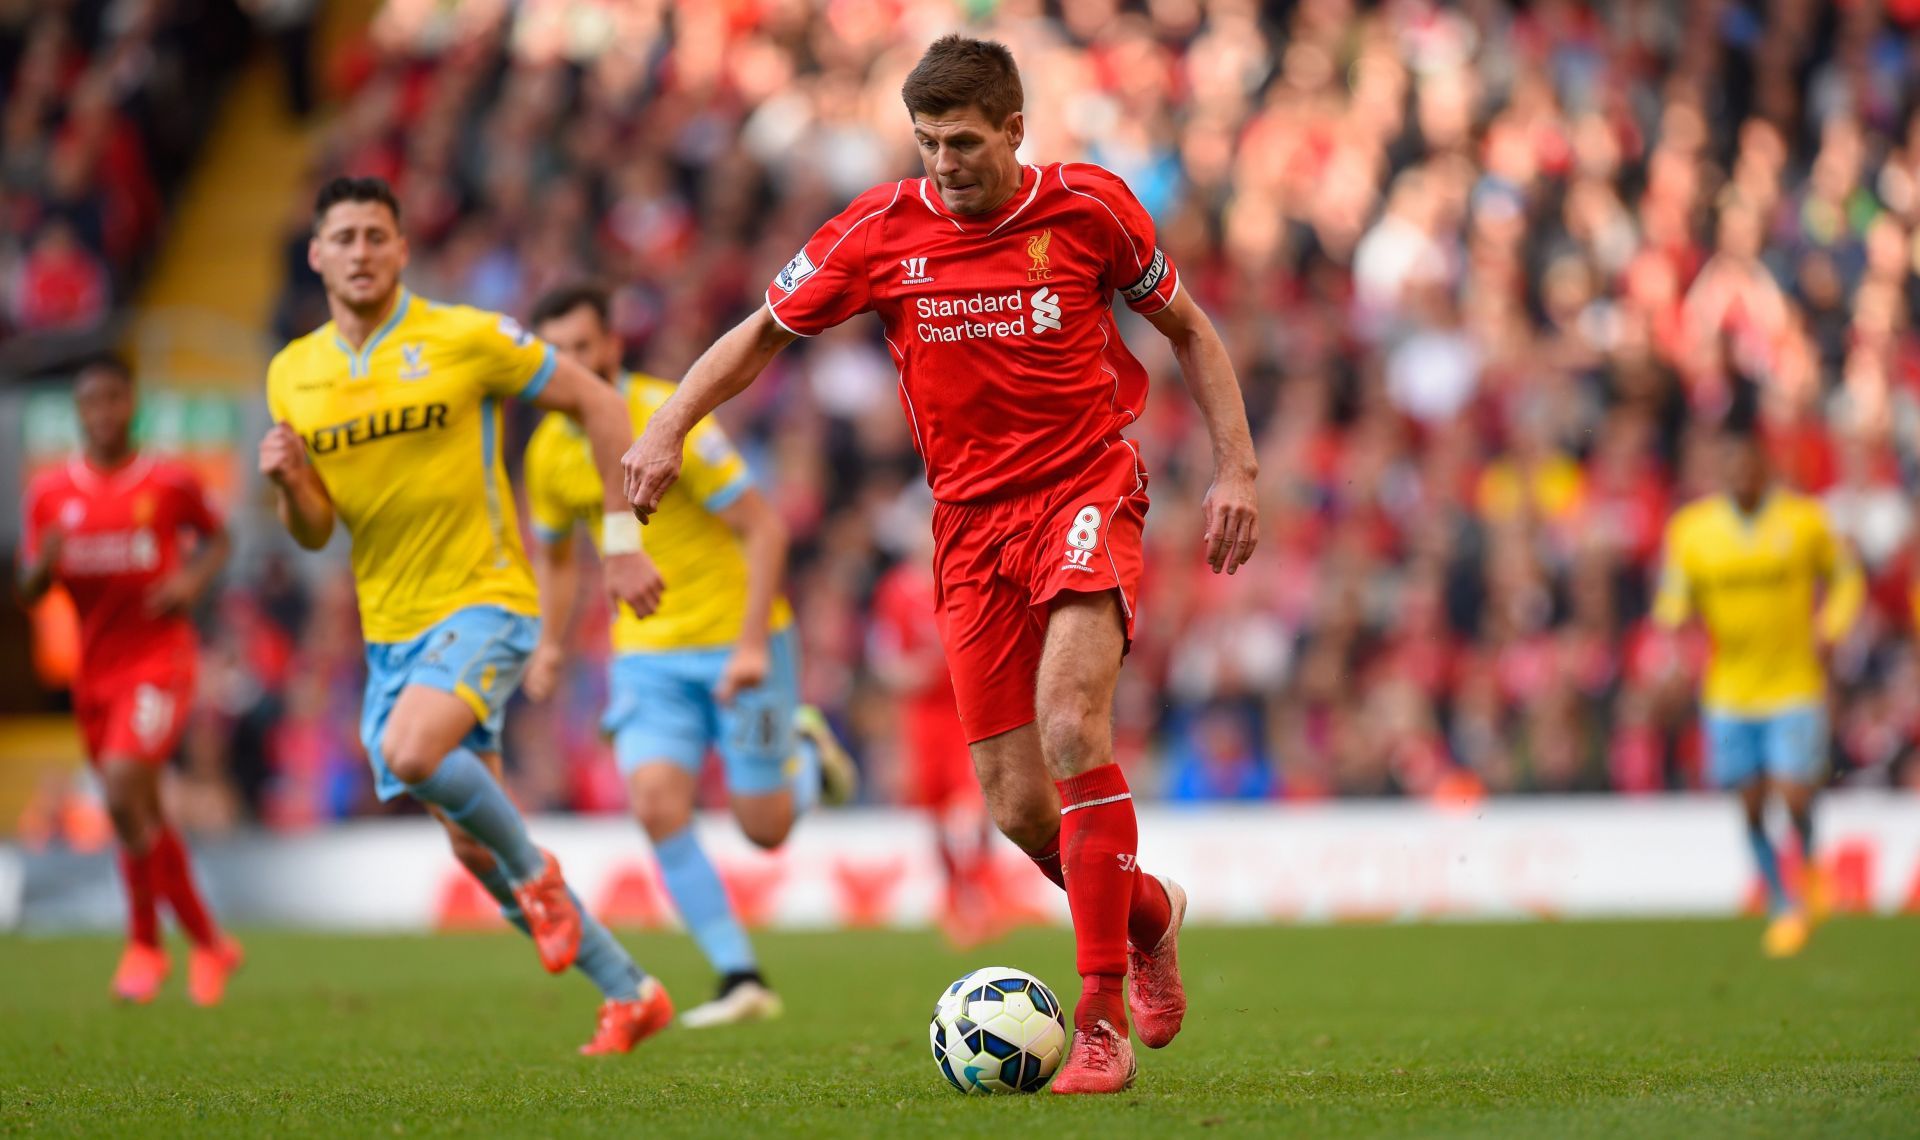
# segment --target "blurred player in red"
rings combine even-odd
[[[1146,401],[1147,373],[1122,342],[1111,310],[1117,294],[1166,338],[1209,429],[1216,473],[1203,504],[1206,553],[1215,572],[1232,572],[1251,555],[1257,535],[1255,460],[1239,386],[1221,339],[1157,244],[1153,221],[1118,176],[1091,164],[1022,165],[1015,155],[1024,139],[1023,90],[1012,56],[1002,45],[950,35],[930,46],[902,88],[927,177],[876,186],[819,230],[770,285],[766,303],[706,352],[626,456],[627,493],[644,522],[678,474],[685,434],[718,404],[743,390],[782,347],[868,311],[878,314],[901,376],[902,403],[933,489],[938,618],[976,771],[994,822],[1069,894],[1082,987],[1070,1056],[1051,1086],[1055,1093],[1117,1093],[1135,1076],[1127,1014],[1149,1048],[1169,1043],[1186,1011],[1175,952],[1186,892],[1139,869],[1133,799],[1113,753],[1111,720],[1117,676],[1135,624],[1148,476],[1125,433]]]
[[[81,455],[35,479],[27,491],[19,589],[30,603],[59,583],[71,595],[81,623],[81,661],[72,696],[88,754],[103,784],[120,848],[120,867],[129,903],[128,942],[111,985],[114,996],[135,1003],[151,1002],[171,967],[159,940],[158,902],[165,900],[191,941],[188,993],[198,1005],[216,1005],[241,957],[239,945],[221,933],[195,887],[186,849],[163,815],[160,795],[161,771],[179,744],[194,693],[197,644],[189,614],[226,561],[230,541],[192,473],[177,464],[135,453],[129,434],[135,406],[132,375],[123,363],[106,357],[83,368],[73,386],[83,442]],[[192,547],[181,541],[187,532],[198,540]]]
[[[952,944],[965,949],[998,935],[998,910],[988,904],[989,825],[974,776],[966,734],[957,710],[952,679],[940,641],[935,606],[937,587],[932,571],[930,543],[923,541],[877,583],[868,653],[878,678],[899,698],[900,736],[906,766],[902,800],[931,814],[948,891],[941,924]]]

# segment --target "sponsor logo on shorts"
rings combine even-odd
[[[1088,505],[1079,511],[1067,533],[1065,557],[1061,569],[1092,573],[1091,564],[1093,553],[1099,546],[1099,528],[1103,519],[1098,507]]]

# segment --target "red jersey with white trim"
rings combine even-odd
[[[792,333],[811,336],[868,310],[880,315],[901,379],[901,396],[936,499],[945,502],[989,502],[1055,483],[1116,440],[1141,412],[1147,389],[1147,373],[1122,343],[1111,312],[1115,293],[1144,316],[1170,305],[1178,290],[1178,271],[1157,247],[1153,221],[1120,178],[1095,164],[1025,166],[1019,190],[998,210],[982,215],[954,215],[926,178],[874,187],[819,230],[770,285],[766,300],[776,320]]]
[[[93,685],[124,670],[191,657],[197,645],[190,619],[180,615],[154,616],[146,609],[148,592],[180,566],[184,558],[182,531],[210,534],[220,526],[196,477],[185,467],[166,460],[137,456],[116,470],[102,473],[77,457],[36,477],[27,491],[24,514],[24,558],[36,561],[46,532],[55,527],[64,534],[55,576],[72,597],[81,623],[82,683]]]

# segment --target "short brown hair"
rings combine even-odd
[[[321,187],[315,199],[312,224],[315,234],[319,232],[331,207],[342,202],[376,203],[385,206],[390,212],[397,227],[400,221],[401,208],[393,190],[385,180],[376,176],[343,176],[333,177]]]
[[[570,283],[550,290],[539,298],[531,310],[530,323],[536,331],[545,323],[568,315],[585,305],[596,315],[603,330],[610,328],[611,299],[608,290],[596,281]]]
[[[1024,94],[1019,72],[1010,49],[1000,43],[951,33],[933,42],[907,77],[902,88],[902,98],[910,114],[931,116],[967,107],[977,107],[994,126],[1003,125],[1011,115],[1024,109]]]

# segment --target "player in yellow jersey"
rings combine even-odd
[[[719,976],[719,995],[681,1017],[692,1028],[777,1017],[781,1004],[760,973],[754,952],[692,825],[697,778],[708,751],[716,750],[724,763],[733,813],[747,838],[765,849],[783,844],[798,817],[820,798],[842,800],[852,793],[854,770],[817,711],[799,705],[797,648],[791,609],[780,591],[788,545],[786,526],[753,485],[744,462],[717,424],[705,419],[687,436],[682,477],[647,531],[646,547],[666,586],[661,606],[650,614],[618,610],[612,629],[614,652],[605,722],[637,819],[653,844],[665,883],[689,931]],[[528,671],[528,695],[544,699],[556,682],[577,589],[573,532],[576,523],[593,519],[606,495],[600,465],[572,420],[549,413],[528,445],[525,468],[530,514],[539,543],[544,630]],[[530,320],[538,335],[622,393],[637,432],[675,389],[671,382],[621,371],[621,343],[609,325],[606,292],[587,284],[557,290],[540,299]]]
[[[1764,451],[1751,432],[1734,427],[1720,440],[1726,492],[1695,501],[1679,511],[1669,524],[1654,617],[1662,626],[1677,627],[1697,615],[1710,637],[1711,651],[1701,699],[1709,775],[1717,786],[1740,791],[1750,846],[1767,888],[1772,919],[1762,942],[1769,957],[1798,954],[1827,905],[1814,858],[1812,804],[1823,775],[1828,743],[1824,655],[1851,627],[1866,592],[1861,571],[1815,500],[1773,486]],[[1804,870],[1802,898],[1790,898],[1764,821],[1769,790],[1784,800],[1797,834]]]
[[[300,545],[316,551],[328,543],[337,519],[348,532],[369,670],[360,729],[382,800],[406,792],[423,802],[446,828],[456,855],[499,901],[505,915],[533,938],[544,966],[555,973],[577,964],[603,992],[599,1024],[584,1053],[625,1052],[672,1020],[672,1002],[569,891],[552,856],[534,845],[501,783],[499,748],[503,712],[538,638],[537,592],[523,549],[500,453],[500,402],[520,398],[578,421],[599,467],[613,473],[632,434],[624,405],[585,371],[499,315],[414,297],[399,281],[409,255],[394,195],[378,178],[336,178],[319,191],[307,258],[326,288],[332,321],[283,349],[269,365],[267,389],[274,425],[260,445],[260,469],[274,484],[280,519]],[[637,523],[617,492],[603,503],[607,586],[615,598],[644,612],[659,600],[659,578],[640,550]]]

